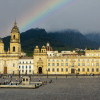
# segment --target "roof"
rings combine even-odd
[[[65,56],[68,55],[77,55],[82,56],[80,55],[85,55],[85,53],[81,54],[61,54]]]
[[[24,57],[20,57],[20,59],[33,59],[33,57],[25,56]]]

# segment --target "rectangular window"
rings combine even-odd
[[[50,66],[50,63],[48,63],[48,66]]]
[[[27,60],[26,63],[28,63]]]
[[[92,66],[94,66],[94,63],[92,63]]]
[[[52,66],[54,66],[54,63],[52,63]]]
[[[31,61],[30,62],[31,64]]]
[[[80,72],[80,68],[78,68],[79,73]]]
[[[54,73],[54,68],[52,70]]]
[[[31,69],[31,66],[29,66],[29,69]]]
[[[63,66],[63,63],[61,63],[61,66]]]
[[[22,63],[20,62],[19,62],[20,64]]]
[[[26,68],[27,70],[27,65]]]
[[[61,68],[62,73],[63,72],[63,68]]]
[[[66,63],[66,66],[68,66],[68,63]]]
[[[19,68],[20,70],[20,65]]]
[[[96,66],[99,66],[99,63],[96,63]]]
[[[50,71],[50,68],[48,68],[48,71]]]
[[[92,68],[92,72],[94,72],[94,68]]]
[[[83,69],[83,73],[85,71],[84,67]]]
[[[98,70],[100,69],[96,68],[96,72],[100,71]]]
[[[57,72],[59,72],[59,68],[57,68]]]
[[[28,71],[31,72],[31,70]]]
[[[13,63],[13,67],[15,67],[15,63]]]
[[[87,63],[87,66],[89,66],[89,63]]]
[[[59,63],[57,63],[57,66],[59,66]]]
[[[68,72],[68,68],[66,68],[66,72]]]
[[[83,63],[83,66],[85,66],[85,63]]]
[[[80,66],[80,63],[78,63],[78,66]]]
[[[24,70],[21,71],[24,72]]]
[[[24,69],[24,66],[22,66],[22,69]]]
[[[87,72],[89,72],[89,68],[87,68]]]

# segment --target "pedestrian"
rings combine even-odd
[[[40,83],[40,79],[39,77],[39,81]]]
[[[4,75],[3,78],[4,80]]]
[[[37,75],[38,77],[38,73],[37,71]]]
[[[57,81],[57,76],[56,79]]]
[[[31,75],[30,77],[30,82],[31,80]]]

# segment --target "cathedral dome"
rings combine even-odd
[[[16,32],[16,33],[20,33],[18,27],[17,26],[16,19],[14,25],[14,26],[11,31],[11,33]]]

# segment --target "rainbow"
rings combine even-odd
[[[30,16],[28,17],[27,18],[23,20],[22,25],[21,23],[19,27],[20,31],[21,32],[22,32],[30,28],[32,28],[38,24],[41,23],[42,20],[44,20],[50,16],[51,16],[59,10],[64,8],[64,7],[68,6],[78,0],[52,0],[54,1],[50,0],[46,1],[48,2],[42,4],[38,6],[36,10],[35,9],[35,13],[33,10],[34,13],[32,13],[32,11],[28,14]],[[41,11],[39,8],[38,10],[39,6],[43,6],[42,7]],[[51,1],[52,1],[52,3],[50,2]]]

